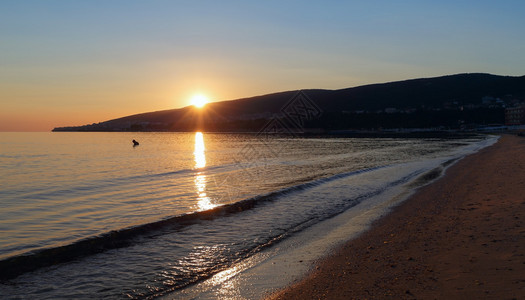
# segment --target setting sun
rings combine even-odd
[[[202,94],[196,94],[198,95],[194,95],[191,99],[191,104],[196,107],[199,108],[203,107],[204,106],[208,103],[208,97]]]

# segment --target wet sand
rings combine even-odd
[[[421,189],[386,216],[375,223],[370,230],[336,250],[328,257],[320,261],[316,268],[301,281],[270,297],[274,299],[525,299],[525,138],[507,135],[503,137],[495,144],[463,159],[448,169],[446,175],[435,182]]]

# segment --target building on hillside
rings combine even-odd
[[[523,104],[518,106],[505,109],[505,124],[508,125],[521,125],[525,124],[525,104]]]

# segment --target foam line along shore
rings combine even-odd
[[[423,188],[391,213],[374,224],[371,230],[348,242],[320,263],[317,268],[301,281],[273,295],[270,299],[299,299],[310,298],[333,299],[364,298],[438,298],[463,299],[470,298],[499,299],[517,299],[525,297],[525,255],[522,238],[524,233],[525,205],[523,194],[525,187],[525,139],[513,136],[503,136],[496,144],[467,157],[451,167],[445,176],[434,183]]]

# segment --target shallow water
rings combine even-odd
[[[284,240],[312,225],[339,214],[389,189],[411,181],[441,163],[483,146],[482,138],[455,140],[427,139],[352,139],[265,137],[241,134],[159,133],[0,133],[0,258],[5,262],[21,256],[46,266],[14,277],[2,270],[4,277],[11,277],[0,285],[0,292],[4,295],[44,298],[120,297],[143,298],[161,295],[207,278]],[[131,139],[139,140],[140,146],[132,147]]]

